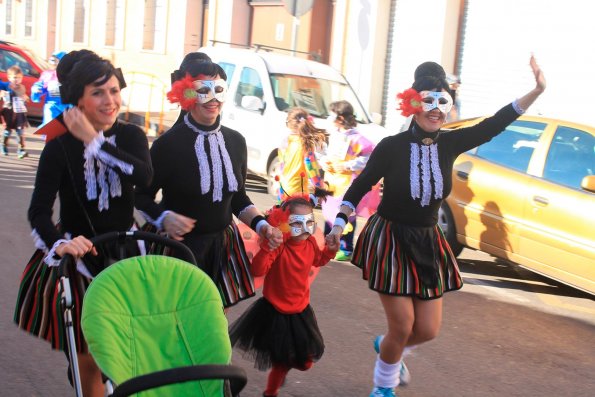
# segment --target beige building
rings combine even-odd
[[[123,99],[133,107],[155,111],[169,108],[162,95],[169,87],[170,74],[179,64],[185,54],[207,44],[253,46],[260,45],[296,50],[296,56],[310,56],[334,67],[346,76],[368,110],[382,114],[384,125],[392,129],[398,129],[403,120],[395,110],[395,95],[412,84],[414,68],[423,61],[432,60],[442,64],[447,72],[461,76],[461,116],[468,117],[492,113],[504,102],[521,93],[532,83],[526,65],[530,53],[535,52],[550,81],[548,91],[533,108],[535,112],[586,123],[595,123],[595,119],[563,99],[569,96],[581,73],[569,74],[568,70],[581,64],[581,70],[593,70],[595,57],[590,40],[595,36],[595,25],[589,22],[590,3],[582,0],[550,1],[535,0],[488,2],[481,0],[298,0],[299,6],[313,4],[295,19],[281,0],[0,0],[0,38],[21,44],[46,57],[56,50],[68,51],[87,47],[108,58],[125,71],[130,88]]]
[[[281,1],[210,0],[1,0],[0,5],[0,20],[4,26],[2,38],[28,47],[41,56],[47,57],[56,50],[67,51],[88,48],[111,60],[125,72],[130,87],[123,100],[133,108],[149,108],[153,111],[159,111],[163,103],[163,92],[168,89],[170,72],[175,69],[185,54],[213,42],[243,45],[264,45],[312,53],[314,58],[330,65],[343,72],[360,95],[363,103],[370,111],[382,113],[385,100],[382,88],[385,84],[391,12],[396,1],[326,0],[312,0],[312,9],[295,19]],[[444,4],[459,4],[462,0],[431,0]],[[453,64],[453,52],[447,62]]]

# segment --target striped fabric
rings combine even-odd
[[[37,249],[22,274],[14,316],[14,320],[18,327],[30,333],[51,343],[52,349],[67,351],[66,336],[63,318],[63,313],[60,303],[58,267],[47,267],[43,261],[45,255],[43,251]],[[91,280],[74,271],[75,274],[69,278],[74,302],[73,319],[75,339],[78,352],[87,353],[87,347],[80,326],[80,318],[83,296]]]
[[[226,308],[234,305],[242,300],[249,298],[255,295],[255,289],[253,280],[249,270],[250,261],[247,254],[240,232],[236,225],[233,221],[227,228],[223,230],[223,246],[225,250],[220,268],[220,272],[217,287],[221,295],[223,303]],[[175,256],[175,253],[170,249],[158,244],[152,244],[149,248],[147,254],[158,255]],[[156,228],[148,222],[142,228],[143,231],[152,232],[156,232]]]
[[[431,299],[440,297],[446,292],[462,288],[463,283],[456,260],[442,232],[438,226],[434,227],[438,237],[438,256],[440,260],[439,267],[438,284],[434,289],[424,285],[418,276],[415,264],[401,248],[391,229],[391,222],[375,214],[370,217],[360,234],[353,254],[352,263],[362,269],[364,279],[368,280],[369,288],[383,294],[413,296],[423,299]]]
[[[236,224],[233,221],[224,231],[224,246],[226,250],[226,262],[224,259],[221,269],[221,277],[217,286],[220,292],[224,306],[226,308],[232,306],[240,301],[251,297],[255,295],[255,289],[252,277],[249,270],[250,262],[240,233]]]

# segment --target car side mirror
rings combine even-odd
[[[584,190],[595,193],[595,175],[588,175],[583,178],[581,184],[581,188]]]
[[[259,111],[261,112],[261,114],[264,109],[264,103],[259,97],[247,95],[248,96],[243,96],[240,103],[242,108],[253,111]]]

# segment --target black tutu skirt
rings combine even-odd
[[[277,311],[269,301],[264,298],[260,298],[245,311],[243,315],[230,326],[230,343],[245,352],[244,357],[249,358],[255,361],[255,368],[264,371],[271,368],[273,364],[286,366],[292,368],[304,368],[307,363],[318,361],[324,353],[324,342],[318,326],[314,312],[309,304],[302,312],[295,314],[284,314]]]

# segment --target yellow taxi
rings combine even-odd
[[[480,250],[497,257],[509,260],[531,270],[595,295],[595,128],[564,121],[534,116],[522,116],[491,141],[458,156],[453,171],[453,186],[451,194],[445,201],[439,213],[439,222],[454,252],[458,255],[464,247]],[[447,123],[443,129],[453,129],[477,123],[483,118]]]

